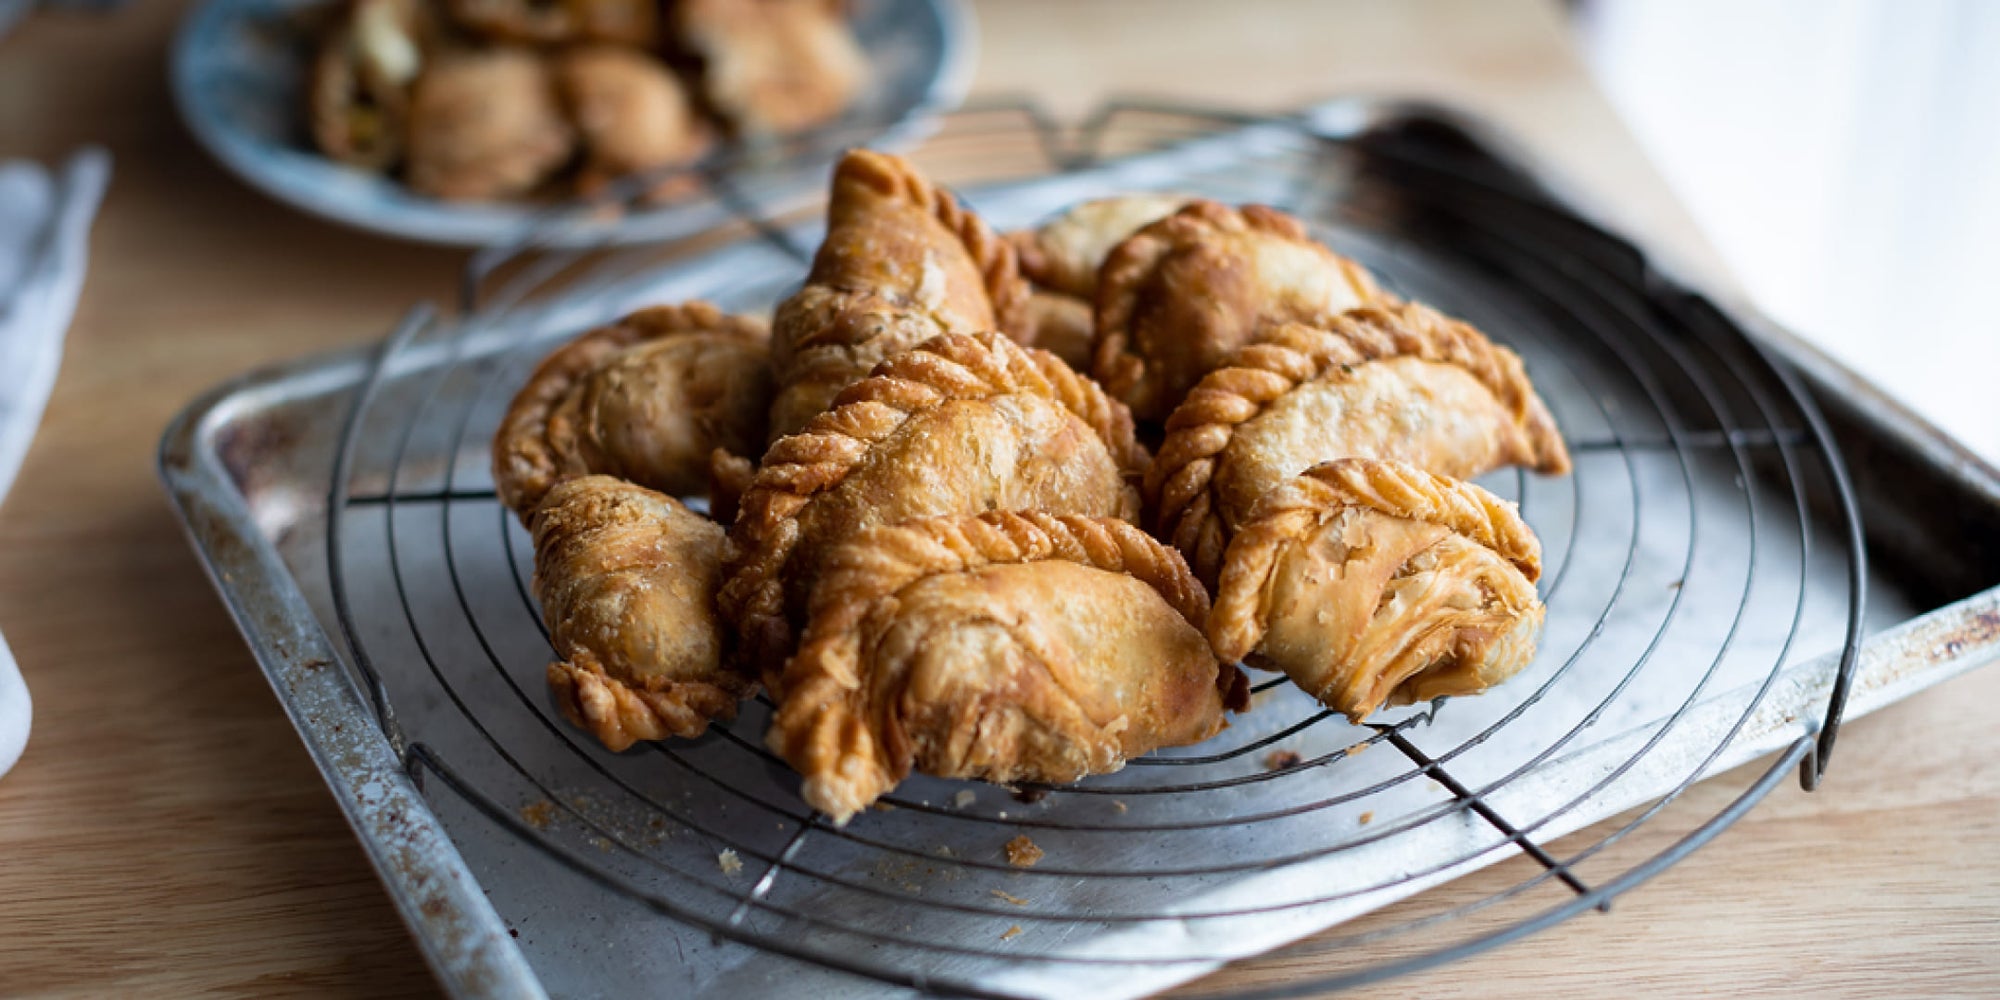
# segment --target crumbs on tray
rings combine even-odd
[[[1009,863],[1014,866],[1024,868],[1032,867],[1044,857],[1044,852],[1027,835],[1023,834],[1015,837],[1004,845],[1005,854]]]

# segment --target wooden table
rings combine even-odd
[[[153,475],[154,442],[171,413],[204,387],[261,363],[374,338],[412,300],[446,294],[462,253],[386,242],[311,219],[259,197],[206,160],[177,124],[166,93],[163,49],[181,6],[155,0],[106,18],[43,15],[0,44],[0,156],[54,157],[85,141],[107,144],[118,159],[60,384],[19,486],[0,511],[0,621],[37,699],[34,736],[17,770],[0,781],[0,994],[431,994],[432,980],[167,511]],[[1828,788],[1811,797],[1788,785],[1714,844],[1598,917],[1392,986],[1418,996],[1543,997],[1668,993],[2000,995],[2000,726],[2000,671],[1985,671],[1856,723],[1844,738]],[[1347,90],[1417,93],[1453,99],[1505,122],[1621,219],[1653,233],[1715,281],[1722,272],[1578,65],[1554,7],[1540,2],[1384,4],[1002,1],[982,4],[981,92],[1031,92],[1060,112],[1078,112],[1109,92],[1140,92],[1275,108]],[[1694,791],[1693,810],[1714,809],[1730,791],[1730,778]],[[1311,971],[1296,967],[1228,975],[1237,983]],[[1489,891],[1521,873],[1504,867],[1478,876]]]

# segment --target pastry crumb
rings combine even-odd
[[[1350,757],[1357,756],[1369,748],[1372,744],[1366,741],[1362,741],[1349,747],[1345,750],[1344,755]]]
[[[972,790],[968,789],[958,791],[954,796],[953,802],[956,807],[960,809],[966,809],[973,805],[976,800],[976,795]]]
[[[870,808],[875,811],[882,812],[894,811],[897,807],[892,803],[878,800],[870,804]]]
[[[1359,824],[1366,825],[1372,821],[1374,815],[1373,811],[1365,811],[1359,815]]]
[[[1017,924],[1012,926],[1000,936],[1000,940],[1009,940],[1022,934],[1023,930],[1021,926]]]
[[[1263,759],[1263,763],[1266,769],[1272,771],[1279,771],[1298,766],[1304,760],[1298,752],[1288,749],[1278,749],[1266,754]]]
[[[951,858],[955,857],[954,853],[949,846],[943,845],[939,845],[934,852],[937,856],[944,858]]]
[[[996,897],[1015,906],[1026,906],[1029,902],[1027,899],[1013,895],[1003,890],[997,889],[991,889],[991,893]]]
[[[725,849],[717,854],[718,867],[726,875],[734,875],[742,871],[743,865],[737,853],[732,849]]]
[[[546,829],[554,817],[554,804],[546,800],[539,800],[519,808],[519,813],[523,821],[532,827],[538,830]]]
[[[1005,854],[1009,863],[1014,866],[1023,868],[1032,867],[1044,857],[1044,852],[1027,835],[1023,834],[1015,837],[1004,845]]]
[[[1113,800],[1112,804],[1117,813],[1123,814],[1128,812],[1128,806],[1121,800]]]

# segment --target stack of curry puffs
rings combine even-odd
[[[1364,269],[1314,241],[1298,221],[1270,208],[1146,194],[1084,203],[1033,231],[1002,234],[895,156],[856,150],[833,172],[826,236],[804,285],[765,323],[695,303],[643,310],[554,351],[522,388],[493,445],[499,494],[528,524],[536,549],[535,585],[559,658],[547,678],[566,716],[615,750],[641,740],[696,736],[761,686],[776,707],[766,741],[803,775],[806,801],[842,823],[916,771],[996,782],[1062,782],[1117,769],[1134,755],[1211,738],[1248,702],[1239,662],[1283,672],[1328,706],[1358,721],[1380,707],[1486,690],[1530,661],[1543,612],[1535,590],[1540,546],[1511,504],[1464,480],[1509,464],[1558,475],[1570,468],[1563,440],[1515,355],[1465,324],[1385,292]],[[710,517],[673,498],[707,492]]]
[[[719,133],[753,141],[817,127],[839,117],[855,99],[866,77],[866,62],[847,22],[844,0],[343,0],[318,34],[307,94],[308,123],[314,142],[329,157],[361,168],[394,173],[417,192],[452,200],[497,200],[547,191],[558,181],[588,195],[621,176],[690,165],[707,153]],[[652,194],[667,198],[677,192],[670,183]]]

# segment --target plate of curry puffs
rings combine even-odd
[[[730,217],[715,193],[719,182],[810,194],[841,149],[858,142],[887,147],[917,138],[928,114],[956,105],[969,82],[972,22],[956,0],[213,0],[191,12],[174,46],[172,78],[177,105],[198,140],[229,169],[272,196],[319,215],[385,234],[430,242],[478,246],[560,231],[571,242],[669,240],[711,228]]]
[[[518,389],[491,446],[497,492],[534,539],[533,589],[554,647],[546,681],[561,714],[610,749],[699,736],[755,696],[772,705],[765,745],[800,775],[802,797],[834,823],[847,823],[914,773],[1015,785],[1074,782],[1154,751],[1208,741],[1252,709],[1246,670],[1284,678],[1356,723],[1386,707],[1475,695],[1504,683],[1532,661],[1542,620],[1540,541],[1511,504],[1469,480],[1507,466],[1558,477],[1571,471],[1565,440],[1516,355],[1467,323],[1393,293],[1278,209],[1149,192],[1087,200],[1029,229],[1001,233],[902,158],[861,148],[833,166],[823,241],[802,284],[768,316],[729,315],[701,301],[651,305],[554,348]]]

